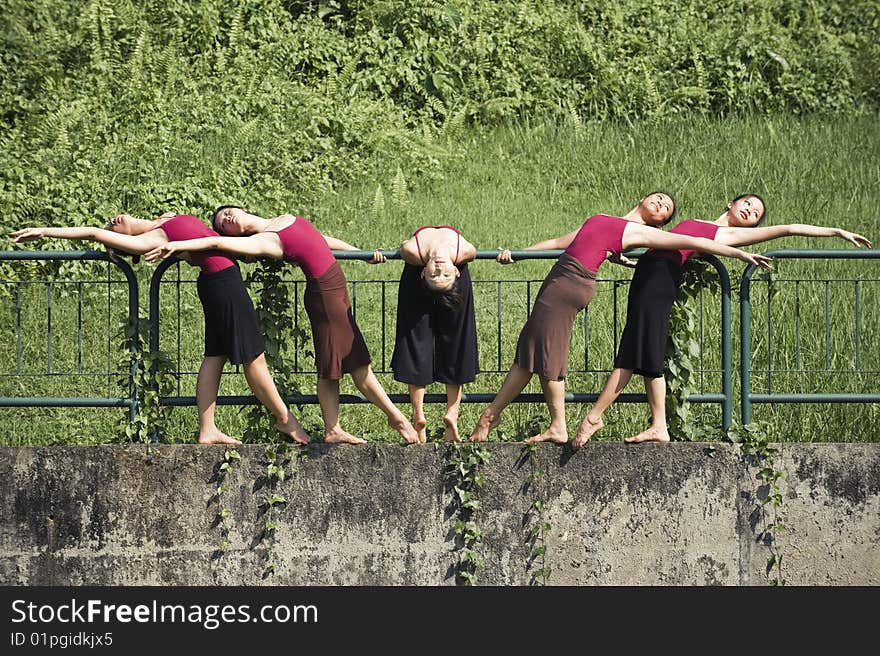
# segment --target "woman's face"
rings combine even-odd
[[[422,275],[427,286],[434,291],[445,291],[451,288],[460,273],[457,267],[449,260],[441,256],[435,256],[429,260],[423,268]]]
[[[764,214],[765,208],[762,202],[759,198],[752,196],[747,196],[728,203],[728,227],[752,227],[756,226]]]
[[[242,219],[246,216],[246,212],[240,208],[227,207],[221,210],[215,217],[215,229],[221,234],[229,236],[240,236],[245,234],[245,229],[242,224]]]
[[[670,218],[674,210],[674,203],[671,197],[666,194],[660,192],[656,192],[642,199],[640,203],[641,208],[641,214],[646,223],[651,226],[658,227],[664,225]]]

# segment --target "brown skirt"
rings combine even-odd
[[[304,304],[311,325],[317,373],[319,378],[338,380],[345,374],[370,363],[371,359],[364,339],[354,320],[347,288],[346,279],[338,261],[320,276],[308,279],[304,296]]]
[[[576,315],[587,306],[595,294],[596,274],[586,269],[580,261],[564,252],[551,269],[541,287],[535,300],[530,317],[520,333],[514,363],[549,380],[559,381],[564,379],[567,371],[571,334]]]

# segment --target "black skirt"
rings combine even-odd
[[[234,364],[248,363],[264,352],[265,346],[256,313],[252,301],[247,292],[238,266],[232,266],[215,273],[200,273],[197,282],[197,289],[204,313],[205,325],[205,357],[214,356],[227,356],[230,362]]]
[[[425,387],[432,382],[463,384],[474,381],[479,370],[476,327],[472,285],[467,264],[457,265],[460,273],[457,287],[462,294],[462,304],[454,311],[443,309],[436,304],[434,295],[425,289],[421,280],[422,267],[405,264],[401,276],[399,285],[395,344],[391,364],[396,381]]]
[[[671,258],[643,256],[638,261],[629,289],[628,297],[627,318],[614,364],[615,368],[627,369],[648,378],[658,378],[663,376],[670,315],[682,278],[683,267]]]

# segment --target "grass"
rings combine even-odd
[[[412,180],[392,162],[376,162],[371,175],[337,192],[324,194],[308,207],[292,196],[287,207],[270,208],[277,213],[298,209],[312,218],[321,230],[364,248],[395,247],[419,225],[452,223],[480,248],[520,247],[573,230],[592,213],[625,214],[646,192],[663,188],[677,196],[681,218],[715,219],[733,196],[752,190],[766,198],[771,224],[799,222],[846,227],[878,242],[876,210],[880,192],[880,140],[876,115],[844,118],[740,118],[721,120],[699,117],[657,123],[615,124],[520,124],[487,131],[466,131],[445,146],[446,156],[439,171]],[[768,343],[771,369],[805,371],[770,374],[773,391],[879,392],[874,363],[880,360],[877,261],[777,261],[769,310],[767,280],[753,284],[753,392],[765,391]],[[532,299],[551,262],[527,261],[505,268],[483,261],[473,264],[482,368],[507,370],[517,335],[525,317],[525,282],[504,285],[500,367],[497,358],[494,280],[532,280]],[[818,441],[877,441],[878,405],[755,405],[754,418],[769,421],[779,440]],[[87,443],[109,441],[121,410],[0,409],[2,444]],[[382,363],[380,324],[386,323],[385,365],[392,355],[398,262],[375,267],[357,261],[342,264],[350,281],[357,282],[358,321],[369,342],[377,369]],[[623,328],[628,270],[608,264],[600,269],[601,288],[589,310],[590,369],[610,369],[615,342],[614,288],[618,293],[617,332]],[[201,354],[201,313],[193,285],[183,284],[179,309],[173,288],[162,290],[162,348],[181,358],[181,370],[196,372]],[[52,356],[58,367],[76,367],[79,350],[74,339],[76,294],[58,292],[52,307]],[[107,333],[119,332],[120,316],[106,317],[106,292],[95,285],[85,306],[96,312],[86,330],[85,366],[105,371]],[[37,370],[45,367],[47,335],[45,289],[28,297],[22,308],[24,362]],[[372,440],[395,440],[378,411],[365,405],[342,408],[343,426]],[[643,428],[647,408],[622,403],[606,414],[606,427],[596,439],[614,440]],[[512,405],[498,437],[512,440],[546,422],[546,409],[539,404]],[[3,378],[0,394],[70,393],[79,384],[57,377]],[[718,367],[719,317],[717,294],[706,294],[702,345],[707,368]],[[3,313],[2,374],[11,371],[17,358],[14,310]],[[788,238],[749,249],[758,252],[782,248],[848,248],[841,240]],[[194,407],[174,410],[169,439],[190,442],[196,428]],[[826,344],[824,282],[824,278],[859,279],[860,331],[856,366],[854,283],[832,282]],[[742,264],[726,261],[734,288],[734,381],[738,381],[738,286]],[[567,384],[570,391],[599,392],[605,375],[601,373],[572,373]],[[243,413],[236,407],[219,407],[218,424],[233,435],[244,431]],[[466,391],[496,391],[504,374],[484,372]],[[241,375],[225,375],[221,393],[248,393]],[[698,406],[697,421],[718,426],[720,413],[715,406]],[[464,405],[459,428],[467,434],[480,407]],[[572,403],[567,412],[572,435],[587,407]],[[143,317],[151,267],[139,264]],[[303,409],[304,424],[313,428],[319,425],[317,406]],[[428,407],[429,427],[437,431],[443,407]],[[297,377],[303,392],[314,392],[314,374]],[[181,378],[180,394],[193,394],[194,375]],[[406,387],[381,374],[388,391],[403,393]],[[370,280],[387,280],[384,320],[379,286]],[[583,350],[572,349],[571,366],[582,369]],[[584,343],[583,322],[579,319],[572,343]],[[795,320],[795,284],[781,279],[797,279],[800,320]],[[708,374],[706,392],[718,390],[717,375]],[[194,270],[183,267],[180,275],[194,279]],[[843,373],[825,373],[826,362]],[[301,274],[291,268],[290,280],[301,280]],[[642,391],[638,379],[626,391]],[[345,379],[342,392],[356,391]],[[526,391],[539,392],[536,379]],[[300,323],[307,325],[300,302]],[[182,331],[177,341],[177,317]]]

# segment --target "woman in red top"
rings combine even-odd
[[[218,252],[207,252],[188,258],[189,263],[202,269],[196,283],[205,318],[205,353],[197,376],[196,393],[199,421],[198,442],[204,444],[241,444],[237,440],[220,431],[215,424],[216,399],[223,369],[227,361],[242,365],[247,382],[255,395],[275,417],[277,430],[299,443],[307,444],[310,438],[289,410],[278,392],[265,361],[263,340],[254,308],[235,261]],[[155,220],[143,220],[125,214],[114,217],[106,229],[90,227],[44,228],[26,228],[12,233],[15,242],[25,242],[43,238],[87,239],[99,242],[113,250],[137,255],[145,253],[171,240],[217,235],[194,216],[165,213]]]
[[[526,250],[565,249],[545,280],[537,296],[529,319],[520,334],[514,364],[494,400],[482,413],[470,437],[471,441],[485,441],[490,431],[499,424],[501,411],[524,389],[534,373],[539,375],[552,422],[546,431],[527,440],[531,442],[549,441],[564,443],[568,441],[564,402],[564,379],[567,369],[570,336],[574,320],[578,312],[586,307],[594,295],[596,272],[603,261],[610,256],[620,258],[624,250],[636,247],[672,249],[687,248],[740,259],[770,269],[769,259],[701,238],[669,234],[651,226],[661,226],[673,217],[675,201],[665,192],[654,192],[640,200],[639,204],[623,217],[596,215],[589,218],[579,229],[561,237],[533,244]],[[498,256],[502,263],[511,261],[509,250]]]
[[[413,414],[412,422],[422,444],[426,441],[426,418],[424,412],[424,398],[427,385],[434,381],[445,383],[447,406],[443,419],[445,441],[460,442],[457,424],[463,385],[474,380],[478,370],[477,336],[472,288],[468,265],[476,256],[476,249],[454,226],[421,226],[401,245],[400,254],[405,263],[401,275],[398,291],[395,343],[391,364],[395,380],[408,384]]]
[[[325,442],[360,444],[366,441],[343,431],[339,421],[339,380],[344,373],[350,373],[356,386],[366,398],[386,414],[389,425],[409,443],[418,443],[418,436],[412,425],[391,401],[370,367],[370,357],[360,331],[353,319],[344,274],[330,249],[358,250],[343,241],[323,235],[305,218],[291,215],[283,215],[270,220],[249,213],[241,207],[224,206],[215,211],[213,223],[220,236],[164,243],[145,255],[149,261],[156,261],[180,252],[195,252],[215,249],[238,255],[279,259],[301,267],[306,276],[305,306],[312,330],[317,372],[317,392],[325,428]]]
[[[639,258],[629,289],[627,317],[614,365],[598,400],[586,415],[572,443],[574,449],[581,448],[604,424],[602,416],[623,390],[634,373],[642,375],[652,417],[651,424],[644,432],[623,440],[629,443],[669,441],[665,410],[666,385],[663,373],[670,313],[681,282],[685,262],[694,254],[695,250],[652,250]],[[839,237],[858,247],[871,245],[865,237],[841,229],[797,224],[757,228],[766,216],[766,205],[758,194],[744,194],[727,203],[727,209],[715,221],[687,220],[675,226],[670,233],[702,237],[730,246],[750,245],[786,236]]]

